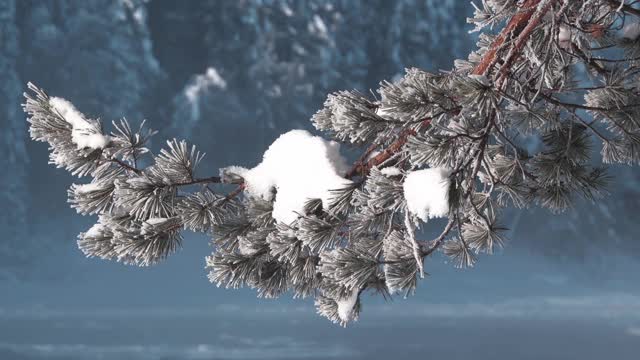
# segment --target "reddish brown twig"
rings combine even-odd
[[[226,201],[230,200],[244,191],[246,187],[246,183],[241,183],[236,189],[226,195],[225,200]]]
[[[406,129],[401,131],[397,139],[382,151],[367,161],[359,161],[355,163],[353,167],[349,170],[345,176],[347,178],[352,178],[355,176],[367,174],[370,169],[386,161],[402,149],[402,148],[406,143],[409,136],[416,135],[416,131],[412,129]],[[420,128],[428,126],[432,122],[430,118],[423,120],[420,124]]]
[[[376,149],[379,145],[374,142],[354,163],[350,170],[345,174],[345,178],[351,178],[359,174],[361,170],[367,162],[367,158],[372,154],[373,154]]]
[[[471,74],[480,75],[486,75],[497,62],[500,50],[505,46],[507,41],[511,39],[518,39],[510,52],[507,60],[510,65],[519,53],[536,26],[538,26],[544,15],[552,7],[556,0],[549,1],[537,14],[533,21],[531,19],[536,12],[538,6],[542,0],[526,0],[522,6],[522,10],[515,14],[510,20],[491,45],[488,52],[483,57],[473,70]],[[412,129],[406,129],[399,133],[398,138],[381,152],[367,161],[365,156],[354,163],[352,167],[345,175],[346,178],[352,178],[358,176],[366,175],[370,169],[386,161],[401,150],[409,138],[407,137],[416,135],[416,131]],[[420,129],[431,124],[431,119],[424,119],[419,128]],[[509,66],[505,66],[501,70],[507,71]]]
[[[517,37],[497,75],[496,84],[500,87],[504,81],[509,69],[530,37],[534,30],[541,22],[543,18],[549,10],[554,5],[557,0],[549,0],[544,6],[540,7],[536,13],[533,9],[529,9],[524,12],[529,13],[526,25],[518,35],[517,33]]]
[[[529,21],[536,11],[537,7],[542,0],[526,0],[522,6],[523,10],[515,14],[493,42],[488,50],[472,72],[472,74],[479,75],[486,75],[498,60],[498,54],[507,41],[514,38],[519,35],[529,22]]]

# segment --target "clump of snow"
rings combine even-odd
[[[451,172],[447,169],[438,167],[410,172],[406,177],[403,185],[404,195],[407,202],[408,210],[413,214],[425,222],[431,218],[446,217],[449,212],[449,198],[448,198],[450,182],[449,176]]]
[[[561,47],[564,48],[569,48],[571,45],[571,38],[572,36],[571,31],[568,27],[564,26],[561,26],[558,33],[558,41]]]
[[[305,204],[309,199],[321,199],[324,207],[327,208],[332,197],[331,190],[342,188],[352,183],[340,175],[347,172],[347,166],[345,160],[339,153],[340,145],[335,142],[326,140],[302,130],[293,130],[282,135],[274,141],[264,154],[262,163],[247,171],[237,167],[245,181],[245,190],[248,195],[262,198],[269,201],[274,200],[272,216],[276,220],[286,224],[290,224],[297,219],[302,212]],[[277,191],[273,200],[273,190]]]
[[[207,94],[217,91],[224,91],[227,87],[227,83],[225,80],[215,68],[209,67],[204,74],[198,74],[185,86],[182,92],[184,98],[179,98],[179,106],[185,106],[190,115],[187,119],[183,119],[183,123],[185,121],[192,123],[189,128],[193,126],[192,124],[198,121],[201,115],[201,103]]]
[[[640,22],[631,20],[628,20],[625,24],[622,30],[623,36],[625,39],[634,40],[638,39],[639,36],[640,38]]]
[[[209,67],[204,74],[197,75],[192,82],[185,87],[184,93],[188,101],[192,103],[196,103],[202,93],[207,91],[211,88],[217,88],[222,90],[226,89],[227,85],[226,81],[221,76],[215,68]]]
[[[102,190],[102,186],[101,188],[97,183],[90,183],[86,184],[73,184],[73,190],[78,194],[85,194],[91,192]]]
[[[86,119],[84,115],[80,112],[68,101],[62,98],[54,97],[49,99],[49,103],[72,127],[72,142],[77,145],[78,149],[90,148],[93,149],[103,149],[110,143],[110,137],[102,134],[99,124],[90,122]]]
[[[84,233],[84,237],[93,238],[100,236],[104,233],[105,226],[101,224],[94,224],[93,226]]]
[[[393,119],[393,111],[388,107],[383,106],[385,105],[381,105],[377,107],[375,112],[376,114],[377,115],[385,119]]]
[[[169,219],[167,218],[149,218],[144,222],[153,225],[155,225],[163,223]]]
[[[336,300],[338,307],[338,315],[343,322],[347,322],[352,320],[354,316],[354,309],[358,299],[359,291],[358,289],[355,289],[350,296],[342,299]]]
[[[154,232],[153,231],[154,226],[161,224],[169,220],[169,218],[150,218],[148,219],[142,223],[140,234],[143,235],[150,233]]]
[[[245,237],[242,236],[238,238],[238,250],[239,254],[247,256],[255,255],[253,254],[257,253],[258,249],[254,248],[249,240]]]
[[[384,175],[388,177],[397,176],[398,176],[402,175],[402,171],[399,168],[395,167],[386,167],[379,171]]]

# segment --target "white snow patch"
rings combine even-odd
[[[381,105],[381,106],[378,107],[375,112],[376,114],[377,115],[385,119],[393,119],[393,114],[390,108],[386,107],[385,107]]]
[[[570,28],[569,28],[565,26],[561,26],[558,33],[558,41],[561,47],[566,49],[570,47],[571,45],[571,40],[572,36]]]
[[[430,218],[447,217],[449,210],[449,201],[448,197],[450,181],[449,177],[450,171],[444,168],[431,168],[410,172],[406,177],[403,185],[404,195],[407,202],[408,210],[413,214],[425,222]]]
[[[245,171],[242,175],[245,181],[245,190],[248,195],[262,198],[268,201],[274,201],[272,217],[278,221],[286,224],[290,224],[295,221],[303,210],[305,202],[311,199],[321,199],[324,207],[327,208],[332,197],[331,190],[342,188],[352,183],[340,175],[347,172],[346,162],[339,152],[340,147],[338,143],[315,136],[304,130],[294,130],[283,134],[275,140],[264,154],[262,163],[253,168]],[[277,192],[274,200],[273,194],[274,188]]]
[[[225,90],[227,87],[227,83],[218,72],[215,68],[209,67],[204,74],[200,74],[194,77],[184,88],[182,92],[186,101],[185,103],[190,111],[190,117],[184,121],[194,123],[200,119],[200,99],[205,95],[213,91]],[[179,103],[183,103],[181,99]]]
[[[257,249],[253,248],[251,245],[250,241],[245,237],[239,237],[238,240],[238,250],[241,255],[249,256],[254,255],[257,251]]]
[[[359,293],[359,289],[357,289],[352,292],[352,294],[346,298],[341,299],[336,301],[338,308],[338,314],[341,320],[345,322],[352,321],[354,314],[354,308],[357,302]]]
[[[103,233],[105,226],[101,224],[94,224],[93,226],[84,233],[84,237],[97,237],[101,235]]]
[[[77,110],[70,102],[62,98],[56,97],[50,98],[49,103],[72,127],[72,142],[77,145],[78,149],[88,148],[97,149],[103,149],[110,143],[110,137],[103,134],[98,124],[87,121],[84,115]]]
[[[154,226],[165,222],[170,219],[168,218],[150,218],[145,221],[142,224],[141,230],[140,234],[143,235],[150,233]]]
[[[87,184],[74,184],[74,189],[75,193],[80,194],[85,194],[90,192],[97,191],[103,189],[98,184],[94,183],[89,183]]]
[[[395,167],[386,167],[379,171],[382,173],[382,174],[388,177],[394,176],[398,176],[402,175],[402,171],[399,168]]]
[[[217,88],[222,90],[226,89],[227,85],[226,81],[222,78],[215,68],[209,67],[204,74],[197,75],[191,83],[186,86],[184,92],[187,99],[192,103],[196,103],[199,98],[201,93],[208,91],[210,87]]]
[[[313,24],[317,34],[324,38],[328,38],[328,29],[321,17],[316,14],[313,18]]]
[[[167,218],[150,218],[145,221],[145,222],[149,224],[154,225],[163,223],[169,219]]]
[[[623,36],[625,39],[634,40],[638,39],[639,36],[640,38],[640,24],[638,21],[632,20],[628,20],[625,24],[622,30]]]
[[[287,17],[291,17],[294,13],[292,9],[290,8],[288,4],[284,3],[282,4],[281,5],[281,9],[283,12]]]

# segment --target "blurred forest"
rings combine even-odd
[[[255,165],[267,145],[279,134],[293,128],[311,129],[309,117],[320,108],[328,92],[354,88],[366,93],[384,79],[395,79],[408,67],[449,70],[455,58],[464,58],[474,45],[474,34],[469,34],[466,19],[472,8],[466,1],[446,0],[239,0],[235,1],[109,0],[0,0],[0,99],[0,155],[0,270],[5,278],[31,277],[35,264],[69,250],[60,244],[74,244],[76,233],[87,228],[91,219],[82,218],[66,206],[66,189],[75,179],[48,164],[45,145],[29,141],[25,119],[20,106],[28,80],[47,90],[50,94],[67,98],[88,115],[101,118],[108,129],[112,120],[125,117],[135,124],[147,118],[149,126],[160,131],[154,140],[157,147],[170,137],[185,138],[207,153],[202,170],[214,175],[219,167],[232,164]],[[588,203],[559,216],[536,209],[510,214],[510,247],[547,256],[555,262],[585,262],[597,268],[609,266],[608,256],[640,256],[635,219],[640,191],[640,171],[621,167],[613,171],[617,176],[610,188],[612,195],[596,205]],[[60,263],[55,272],[65,272],[65,263]]]

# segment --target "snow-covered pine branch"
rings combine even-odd
[[[182,141],[173,140],[155,157],[145,146],[154,132],[141,128],[135,132],[126,120],[113,124],[113,131],[107,134],[100,122],[86,117],[64,99],[50,98],[33,84],[24,107],[29,116],[32,138],[50,144],[51,162],[91,181],[70,187],[69,202],[81,215],[98,214],[98,223],[79,236],[78,244],[86,255],[141,265],[155,264],[180,247],[182,229],[212,233],[214,251],[207,259],[210,280],[220,286],[256,288],[260,297],[277,297],[289,291],[295,297],[314,297],[318,313],[342,325],[359,318],[362,294],[369,291],[387,297],[395,293],[412,294],[417,288],[426,257],[439,251],[462,267],[473,266],[479,254],[490,253],[504,244],[504,229],[500,224],[500,209],[510,206],[521,208],[536,204],[556,212],[568,209],[577,198],[598,199],[609,179],[605,165],[614,163],[633,164],[640,162],[640,66],[639,11],[632,2],[612,0],[529,0],[519,1],[485,0],[470,21],[480,33],[477,50],[465,60],[457,60],[453,71],[436,73],[410,68],[398,82],[382,82],[375,99],[352,90],[329,95],[324,105],[311,119],[313,125],[336,141],[330,141],[298,129],[282,135],[265,151],[262,161],[253,167],[226,166],[215,176],[198,177],[197,166],[205,156]],[[421,239],[417,227],[435,227],[433,218],[447,218],[446,225],[436,239]],[[363,155],[349,166],[340,153],[340,141],[362,147]],[[235,190],[226,192],[216,184],[234,184]]]

